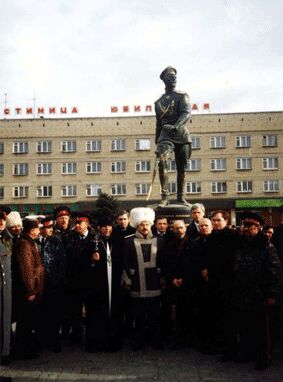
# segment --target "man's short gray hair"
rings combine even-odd
[[[201,209],[204,214],[205,214],[205,208],[203,204],[201,203],[196,203],[192,205],[191,208],[191,212],[197,209]]]

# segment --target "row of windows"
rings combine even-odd
[[[101,152],[102,148],[101,140],[97,139],[92,140],[87,140],[85,144],[85,152]],[[24,154],[29,152],[29,142],[25,141],[18,141],[13,143],[13,154]],[[61,142],[61,152],[69,153],[73,153],[77,151],[77,144],[76,140],[66,140]],[[52,153],[52,141],[48,140],[46,141],[37,141],[36,153]],[[112,139],[110,147],[111,151],[126,151],[126,143],[125,139]],[[135,150],[139,150],[142,151],[151,149],[151,139],[135,139]],[[3,154],[4,152],[4,143],[0,143],[0,153]]]
[[[251,136],[249,135],[242,135],[240,136],[236,136],[235,139],[235,147],[238,148],[247,148],[251,147]],[[222,135],[218,136],[210,137],[210,148],[226,148],[226,137]],[[262,137],[262,142],[261,142],[263,147],[276,147],[278,144],[278,140],[277,135],[265,135],[263,136]],[[193,144],[194,148],[196,148],[198,144],[200,149],[200,138],[196,136],[195,141],[197,141]]]
[[[238,181],[236,184],[236,193],[253,193],[253,181]],[[280,188],[279,179],[274,180],[265,180],[263,183],[263,192],[279,192]],[[77,197],[77,185],[65,185],[61,187],[61,197]],[[223,194],[227,193],[227,181],[221,182],[211,182],[211,193],[216,194],[220,193]],[[186,193],[191,194],[198,194],[202,192],[202,187],[201,182],[186,182]],[[111,195],[116,196],[126,195],[126,183],[117,183],[111,185]],[[13,189],[13,198],[27,198],[28,196],[29,186],[15,186]],[[99,184],[88,184],[86,187],[86,196],[99,196],[102,191],[102,186]],[[41,186],[36,187],[37,197],[40,198],[52,197],[52,186]],[[140,183],[135,185],[135,191],[136,195],[147,195],[149,191],[150,185],[147,183]],[[169,182],[169,193],[176,193],[176,182]],[[0,187],[0,198],[4,198],[4,187]]]
[[[14,163],[13,166],[13,176],[27,176],[29,172],[29,163]],[[64,175],[72,175],[77,173],[77,162],[66,162],[61,164],[61,173]],[[85,164],[86,174],[90,174],[101,173],[102,169],[102,162],[95,161],[91,162],[88,162]],[[36,163],[36,171],[37,175],[48,175],[52,174],[52,163],[47,162],[45,163]],[[135,172],[151,172],[151,163],[150,159],[145,161],[135,161]],[[116,161],[110,163],[110,169],[112,173],[122,173],[126,172],[126,161]],[[4,164],[0,164],[0,176],[4,176]],[[171,166],[175,168],[175,164]]]
[[[227,162],[226,158],[217,158],[215,159],[210,159],[210,171],[227,171]],[[266,157],[262,159],[262,166],[263,170],[275,170],[279,168],[278,157]],[[85,168],[86,174],[96,174],[102,172],[102,161],[93,161],[85,163]],[[27,176],[29,171],[29,163],[15,163],[13,166],[13,176]],[[252,170],[252,158],[246,157],[241,158],[236,158],[236,170]],[[52,174],[52,162],[36,163],[36,171],[37,175],[48,175]],[[65,175],[77,174],[77,162],[65,162],[61,164],[61,173]],[[115,161],[110,163],[110,169],[111,173],[126,173],[126,161],[122,160],[123,161]],[[135,172],[151,172],[151,161],[148,160],[135,161]],[[201,159],[197,158],[198,159],[192,159],[187,162],[186,169],[188,171],[201,171]],[[168,161],[168,170],[172,172],[176,171],[176,164],[174,160]],[[0,164],[0,176],[4,176],[4,164]]]
[[[85,152],[100,152],[102,149],[102,144],[100,139],[95,139],[93,140],[87,140],[85,144]],[[251,147],[251,135],[243,135],[235,137],[235,148],[246,148]],[[13,154],[24,154],[29,152],[29,143],[26,141],[13,142]],[[77,145],[76,140],[66,140],[61,142],[61,152],[68,153],[73,153],[77,151]],[[226,137],[221,135],[210,137],[210,148],[226,148]],[[278,136],[273,134],[271,135],[266,135],[262,136],[262,147],[276,147],[278,144]],[[52,141],[46,139],[46,141],[37,141],[37,153],[52,153]],[[121,138],[111,140],[110,151],[126,151],[126,140]],[[151,149],[151,139],[147,138],[135,140],[135,150],[140,150],[142,151]],[[192,149],[201,149],[201,141],[200,137],[192,137]],[[0,143],[0,154],[4,152],[4,143]]]

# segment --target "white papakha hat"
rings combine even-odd
[[[153,225],[155,217],[155,213],[153,209],[144,207],[137,207],[139,208],[135,208],[130,211],[130,225],[134,227],[135,228],[137,228],[138,225],[144,221],[146,221],[150,223],[150,225]]]
[[[18,225],[22,225],[22,220],[20,215],[19,212],[15,211],[11,211],[7,216],[6,221],[6,226],[7,228],[12,227]]]

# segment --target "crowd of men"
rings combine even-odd
[[[222,362],[253,362],[256,369],[263,370],[271,365],[272,350],[283,355],[283,297],[281,260],[283,255],[283,220],[275,230],[269,225],[265,225],[262,217],[252,212],[241,214],[241,226],[237,229],[229,227],[229,214],[222,210],[214,211],[209,218],[205,217],[205,207],[198,202],[191,207],[192,222],[187,226],[183,220],[175,220],[169,228],[167,217],[157,216],[151,208],[134,208],[129,212],[121,211],[114,222],[110,216],[101,216],[93,227],[90,216],[83,212],[72,213],[66,205],[57,207],[52,216],[29,216],[22,219],[18,212],[3,208],[0,212],[0,340],[1,363],[6,364],[13,359],[29,359],[38,357],[43,348],[60,353],[62,341],[68,341],[74,346],[83,346],[87,352],[107,351],[117,351],[123,347],[124,339],[128,338],[135,352],[149,345],[161,350],[167,347],[177,349],[192,347],[205,354],[220,354]],[[15,330],[11,330],[11,323],[16,323]]]

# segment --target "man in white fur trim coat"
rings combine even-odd
[[[136,229],[136,233],[126,238],[125,237],[124,256],[124,268],[123,281],[125,286],[129,291],[132,302],[133,315],[136,325],[136,334],[133,346],[133,350],[139,350],[144,347],[146,337],[152,339],[152,345],[157,348],[162,349],[163,345],[161,341],[160,328],[160,308],[163,280],[163,260],[162,256],[163,246],[163,242],[162,238],[153,237],[151,230],[154,220],[155,214],[152,209],[140,207],[141,208],[134,208],[130,213],[130,224]],[[146,326],[149,332],[147,337]]]

